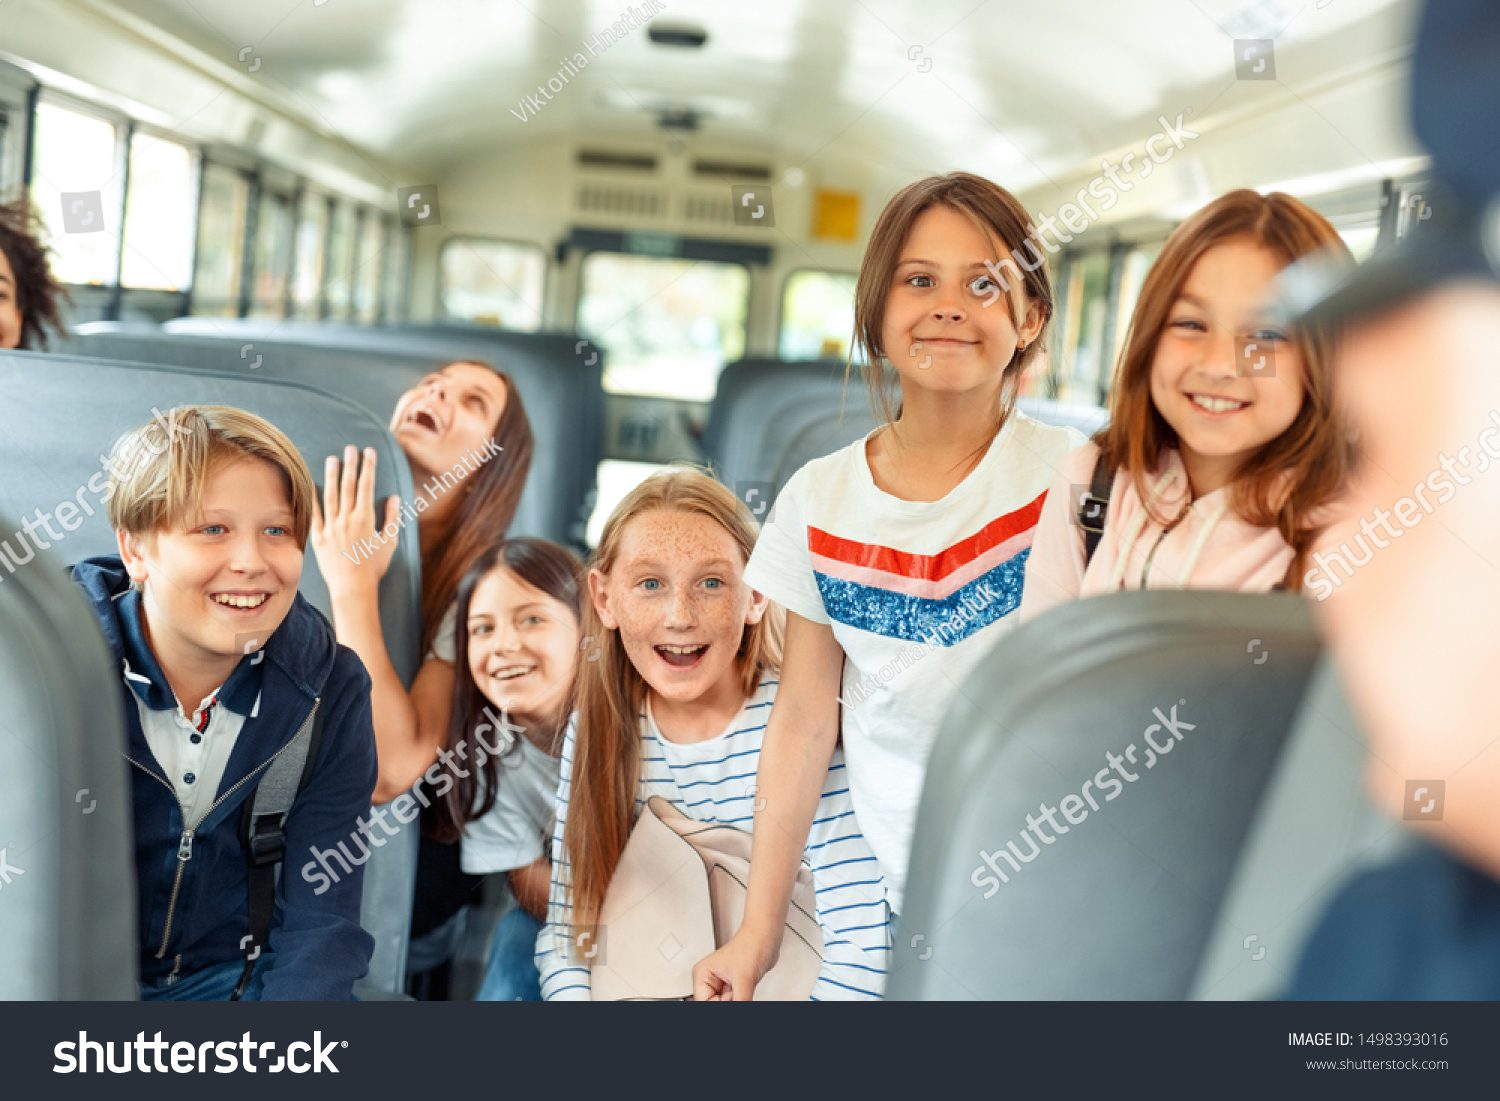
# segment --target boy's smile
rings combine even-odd
[[[189,524],[179,523],[149,541],[121,534],[122,556],[133,580],[145,583],[142,604],[149,641],[181,704],[192,706],[225,680],[246,651],[261,648],[288,614],[300,579],[303,555],[294,536],[294,518],[283,474],[272,463],[247,457],[220,468],[204,484],[201,515]]]

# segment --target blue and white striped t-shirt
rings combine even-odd
[[[823,965],[812,994],[814,1000],[879,998],[891,950],[885,890],[878,865],[855,820],[841,749],[835,750],[803,857],[814,877],[817,915],[824,941]],[[648,708],[641,715],[641,767],[636,802],[637,818],[651,796],[661,796],[694,820],[752,830],[759,755],[778,681],[765,677],[723,734],[702,743],[674,743],[660,735]],[[552,878],[548,920],[538,935],[537,958],[544,1000],[589,1000],[590,970],[558,952],[559,937],[565,945],[569,917],[567,899],[569,865],[563,843],[570,788],[577,716],[566,733],[562,754],[557,816],[552,842]]]

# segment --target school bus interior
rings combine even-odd
[[[1109,381],[1143,279],[1174,224],[1231,187],[1287,190],[1327,216],[1362,259],[1420,224],[1429,166],[1402,108],[1416,7],[1410,0],[1138,0],[1132,4],[774,0],[742,6],[679,0],[619,37],[619,3],[474,4],[459,0],[337,0],[267,6],[216,0],[6,0],[0,12],[0,194],[28,193],[44,216],[73,334],[44,352],[0,352],[6,395],[0,532],[75,495],[118,435],[173,404],[214,401],[259,412],[290,435],[314,471],[349,442],[378,449],[378,498],[416,488],[387,423],[398,396],[436,366],[466,358],[488,361],[514,378],[535,430],[536,454],[513,529],[588,550],[610,508],[648,473],[672,462],[707,463],[760,514],[801,464],[858,440],[876,426],[852,343],[855,276],[876,215],[896,189],[925,174],[965,168],[1000,182],[1056,225],[1048,257],[1057,298],[1043,365],[1024,381],[1023,410],[1088,433],[1105,424]],[[1245,998],[1275,995],[1317,910],[1351,868],[1400,844],[1359,794],[1359,735],[1299,597],[1172,593],[1086,600],[1013,634],[987,658],[946,720],[926,786],[889,996],[904,998]],[[104,516],[91,514],[35,567],[0,576],[0,843],[27,874],[0,892],[0,938],[26,966],[0,968],[0,998],[130,998],[133,931],[125,776],[112,742],[117,679],[61,567],[114,548]],[[1181,774],[1159,798],[1122,801],[1107,828],[1015,867],[974,856],[1005,840],[1039,785],[1071,793],[1116,745],[1119,715],[1159,725],[1172,700],[1206,733],[1154,766]],[[365,994],[403,992],[416,838],[371,860],[363,918],[378,944]],[[380,587],[381,622],[398,671],[408,680],[420,662],[420,564],[406,540]],[[976,905],[982,868],[1009,872],[1003,903]],[[327,613],[327,590],[309,553],[301,591]],[[1274,42],[1274,54],[1238,56],[1245,41]],[[1247,634],[1272,656],[1261,664],[1243,650]]]

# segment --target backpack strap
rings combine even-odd
[[[247,855],[248,933],[240,945],[248,950],[245,968],[230,1000],[238,1001],[250,983],[255,961],[267,945],[275,904],[277,873],[286,855],[285,824],[297,796],[309,783],[316,761],[325,723],[320,697],[295,737],[272,759],[253,792],[243,803],[238,836]]]
[[[1114,472],[1107,469],[1102,452],[1096,459],[1089,489],[1081,495],[1077,515],[1077,522],[1084,533],[1085,553],[1085,568],[1091,562],[1105,530]]]

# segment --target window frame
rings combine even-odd
[[[857,290],[858,272],[849,272],[806,266],[790,269],[782,280],[779,294],[775,330],[777,359],[781,359],[782,345],[782,337],[786,321],[787,299],[790,281],[797,275],[808,272],[826,275],[847,276],[855,281],[855,300],[853,304],[857,306]],[[856,350],[855,330],[850,331],[849,361],[853,362]]]
[[[741,268],[746,273],[744,333],[746,343],[740,357],[749,356],[752,333],[751,325],[753,316],[755,272],[751,265],[745,261],[724,259],[706,260],[672,255],[667,256],[600,247],[583,248],[577,265],[572,324],[572,331],[584,336],[581,321],[584,287],[584,270],[590,257],[601,253],[652,260],[685,260],[690,263],[705,263],[729,265]],[[699,401],[703,399],[683,398],[677,395],[666,400]],[[632,392],[619,392],[626,396],[663,396],[645,394],[639,395]],[[736,360],[726,360],[720,370],[721,375],[724,368]],[[605,387],[605,394],[616,393]],[[717,394],[717,376],[714,389]]]
[[[520,329],[495,326],[499,331],[520,332],[542,332],[547,330],[548,283],[552,273],[552,259],[547,249],[537,242],[521,238],[506,238],[472,234],[455,234],[446,238],[439,247],[436,260],[435,301],[435,316],[442,321],[457,321],[473,323],[471,319],[465,318],[449,313],[444,297],[445,290],[443,261],[446,254],[454,245],[491,244],[516,246],[537,253],[542,260],[541,297],[538,309],[538,326],[534,329]],[[580,264],[580,292],[581,288],[581,268]]]

